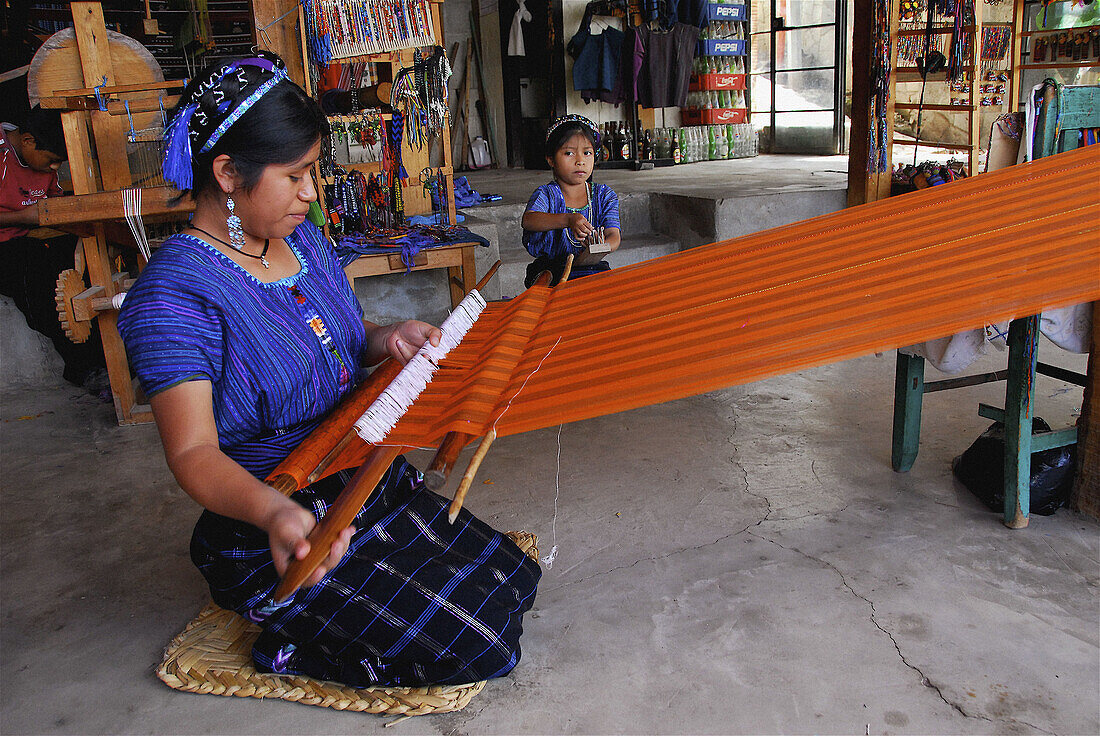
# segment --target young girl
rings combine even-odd
[[[554,181],[541,186],[532,194],[522,220],[524,246],[536,260],[528,266],[525,285],[530,286],[541,271],[552,271],[554,285],[561,279],[568,254],[575,255],[570,279],[610,270],[609,264],[601,259],[602,254],[592,253],[589,246],[602,242],[613,252],[620,245],[619,205],[617,195],[609,186],[590,183],[600,135],[594,123],[580,115],[567,115],[550,124],[546,137],[546,157],[554,176]]]

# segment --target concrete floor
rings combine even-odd
[[[928,395],[925,406],[925,441],[914,470],[901,476],[888,468],[893,356],[884,354],[609,417],[496,441],[467,505],[500,529],[528,529],[541,535],[543,555],[559,545],[525,626],[523,660],[510,676],[491,682],[463,712],[405,720],[395,731],[406,734],[699,733],[1029,733],[1094,734],[1100,732],[1097,695],[1100,690],[1100,536],[1097,523],[1065,509],[1011,532],[951,477],[949,464],[988,424],[975,414],[978,400],[997,402],[997,384]],[[0,632],[0,734],[379,734],[389,719],[282,702],[179,693],[164,686],[153,675],[164,646],[208,600],[202,581],[188,560],[187,542],[199,508],[177,488],[164,463],[153,426],[117,427],[111,407],[69,386],[40,382],[6,387],[0,394],[2,625]],[[1054,425],[1073,420],[1081,393],[1042,378],[1039,413]],[[1043,358],[1081,370],[1084,358],[1047,347]],[[999,353],[974,368],[988,370],[1004,362]]]
[[[500,529],[527,529],[540,535],[543,555],[559,546],[525,626],[523,659],[513,674],[489,684],[463,712],[405,720],[396,729],[404,734],[705,733],[1028,733],[1095,734],[1100,728],[1100,525],[1069,510],[1033,519],[1027,530],[1010,531],[951,477],[950,463],[989,423],[976,415],[977,403],[1003,401],[1003,386],[994,384],[926,396],[922,453],[911,473],[895,474],[888,465],[894,357],[874,356],[645,409],[496,441],[467,505]],[[282,702],[178,693],[153,676],[164,647],[209,598],[186,550],[198,507],[181,492],[167,471],[153,426],[117,427],[111,406],[51,378],[59,366],[18,365],[17,354],[48,362],[49,350],[7,316],[0,339],[0,734],[30,734],[380,734],[389,719]],[[644,191],[725,197],[843,189],[845,160],[833,157],[764,157],[645,172],[600,172],[622,194]],[[547,172],[485,171],[471,177],[475,187],[522,203]],[[1038,413],[1056,427],[1074,421],[1081,391],[1041,378]],[[1042,359],[1083,371],[1084,358],[1045,346]],[[1005,354],[994,353],[972,369],[1003,369]]]

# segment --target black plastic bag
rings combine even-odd
[[[955,459],[952,464],[954,475],[991,510],[1001,512],[1004,507],[1004,466],[1005,436],[1003,423],[995,422],[960,456]],[[1030,513],[1047,516],[1066,504],[1072,489],[1075,444],[1032,453],[1030,473]],[[1033,416],[1033,431],[1037,433],[1050,432],[1051,428],[1043,419]]]

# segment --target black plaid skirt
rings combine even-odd
[[[507,674],[519,661],[523,614],[532,606],[541,570],[509,539],[463,509],[453,526],[447,522],[448,500],[424,488],[418,471],[399,457],[353,523],[358,529],[342,562],[314,587],[300,590],[287,602],[276,606],[271,598],[278,581],[265,533],[255,527],[205,511],[198,523],[191,542],[191,557],[208,582],[215,603],[260,624],[262,631],[252,652],[259,671],[302,675],[339,682],[355,687],[469,683]],[[297,493],[292,497],[320,518],[354,473],[346,470]]]

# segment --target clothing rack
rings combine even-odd
[[[674,20],[667,17],[668,7],[666,0],[592,0],[586,5],[585,18],[597,15],[625,18],[627,23],[635,27],[651,22],[660,22],[661,18],[670,23]],[[631,160],[601,162],[601,168],[609,169],[630,168],[636,171],[646,168],[641,158],[639,142],[641,123],[637,99],[632,94],[624,103],[629,107],[627,119],[633,141]],[[646,17],[650,10],[658,16],[654,20]]]

